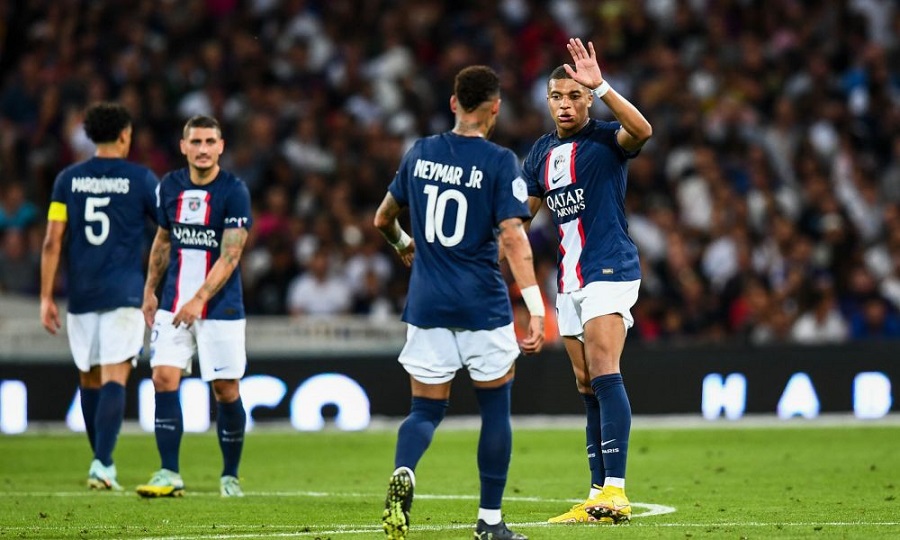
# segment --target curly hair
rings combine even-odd
[[[486,66],[478,65],[464,68],[455,76],[454,93],[458,102],[466,112],[470,112],[486,101],[494,99],[499,95],[500,89],[499,77],[494,70]]]
[[[132,122],[130,114],[124,106],[115,103],[101,102],[93,105],[87,109],[83,125],[87,136],[96,144],[111,143],[117,140],[123,130],[130,126]]]

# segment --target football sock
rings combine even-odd
[[[478,519],[484,521],[485,524],[490,525],[497,525],[502,520],[501,509],[489,509],[479,508],[478,515]]]
[[[446,410],[449,405],[449,400],[437,400],[419,397],[413,397],[409,414],[399,428],[395,457],[395,468],[406,467],[414,471],[417,464],[430,444],[436,429],[444,417]]]
[[[86,433],[90,443],[92,451],[96,451],[95,438],[95,427],[96,415],[100,394],[100,388],[92,388],[80,387],[80,402],[86,430]]]
[[[512,438],[510,419],[510,404],[512,380],[501,387],[490,389],[476,388],[475,392],[479,404],[482,422],[478,447],[477,456],[481,483],[480,508],[492,510],[500,510],[510,462]]]
[[[246,420],[246,414],[240,396],[236,401],[229,403],[218,402],[217,407],[217,431],[219,442],[223,457],[223,469],[222,476],[228,475],[237,477],[239,464],[243,445]]]
[[[156,407],[155,412],[155,432],[157,445],[161,460],[162,468],[175,472],[179,472],[179,452],[183,431],[183,421],[179,390],[165,392],[157,392],[155,398]]]
[[[113,464],[112,455],[123,421],[125,402],[125,387],[117,382],[107,382],[100,389],[95,420],[95,456],[106,468]]]
[[[602,420],[601,430],[602,434],[601,451],[606,476],[625,479],[628,445],[631,423],[631,410],[621,374],[614,373],[593,378],[591,384],[599,403]]]
[[[581,394],[584,401],[586,412],[586,444],[587,454],[591,475],[592,490],[594,485],[599,486],[603,485],[605,477],[605,472],[602,455],[600,451],[601,439],[601,423],[600,406],[597,397],[593,394]]]

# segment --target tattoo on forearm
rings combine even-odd
[[[157,287],[169,264],[170,260],[170,241],[167,239],[163,240],[158,235],[153,244],[150,255],[149,260],[147,280],[147,286],[154,289]]]
[[[209,273],[207,279],[201,287],[202,295],[207,301],[220,291],[228,280],[239,263],[240,259],[248,234],[247,229],[226,229],[223,233],[220,257]]]

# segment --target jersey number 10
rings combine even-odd
[[[434,243],[436,237],[441,245],[445,247],[453,247],[460,243],[464,237],[467,212],[467,201],[463,193],[454,189],[449,189],[440,193],[436,185],[425,185],[424,192],[427,196],[427,205],[425,213],[425,237],[427,242]],[[456,201],[457,205],[456,217],[453,232],[450,236],[445,235],[443,228],[447,205],[450,200]]]

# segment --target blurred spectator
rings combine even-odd
[[[0,189],[0,232],[9,229],[16,229],[23,230],[28,228],[38,220],[38,211],[36,205],[26,199],[25,189],[21,182],[12,181],[4,189]]]
[[[326,248],[320,248],[311,257],[306,272],[292,280],[287,291],[287,305],[289,313],[293,315],[302,315],[323,316],[347,314],[352,306],[352,291],[348,283],[338,274],[331,270],[330,251]]]
[[[838,310],[832,290],[828,288],[821,288],[813,293],[810,301],[811,307],[800,315],[794,324],[791,331],[791,337],[794,342],[808,345],[838,343],[846,341],[849,335],[849,328]]]
[[[28,235],[26,230],[18,228],[11,228],[0,233],[2,237],[2,243],[0,251],[0,291],[22,294],[36,294],[40,270],[40,259],[37,251],[29,249]]]

